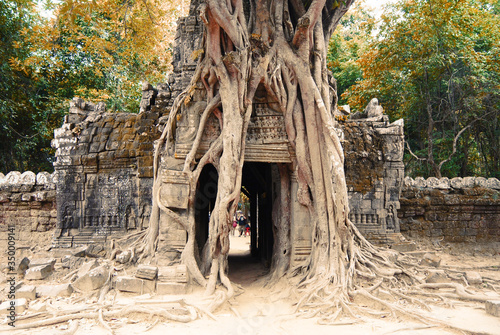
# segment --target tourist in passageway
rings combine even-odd
[[[245,216],[241,213],[239,217],[238,218],[238,230],[240,234],[239,233],[240,238],[245,232],[246,224],[247,224],[247,220]]]

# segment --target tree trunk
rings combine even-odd
[[[313,226],[313,245],[309,262],[300,272],[304,274],[303,280],[309,283],[311,295],[317,296],[332,295],[328,283],[335,285],[337,306],[348,301],[348,289],[352,287],[356,270],[373,272],[361,263],[377,252],[359,233],[348,219],[349,210],[343,165],[344,157],[340,142],[335,131],[326,61],[327,44],[330,34],[354,0],[340,1],[315,0],[311,2],[292,0],[249,0],[245,17],[242,0],[221,1],[207,0],[199,8],[200,17],[206,26],[204,53],[191,84],[174,104],[159,147],[166,151],[173,144],[171,130],[179,105],[189,94],[196,82],[201,81],[207,90],[207,102],[193,146],[186,159],[183,171],[191,174],[191,188],[194,193],[201,170],[208,163],[214,164],[219,174],[217,199],[210,220],[209,235],[202,267],[210,268],[210,275],[206,283],[195,259],[192,240],[195,215],[190,215],[189,223],[185,223],[171,210],[154,203],[184,226],[188,233],[188,244],[183,255],[183,260],[199,283],[206,286],[207,295],[216,291],[218,279],[227,289],[229,297],[234,292],[226,275],[230,228],[240,194],[247,128],[252,111],[252,101],[259,84],[264,86],[268,95],[279,103],[285,122],[285,128],[296,158],[292,165],[299,184],[297,197],[300,203],[308,208]],[[280,212],[273,228],[276,242],[272,262],[273,281],[289,271],[290,170],[282,164],[279,168],[281,177]],[[219,118],[221,125],[221,135],[197,164],[194,160],[206,119],[211,112]],[[150,230],[156,233],[158,229],[153,228],[158,222],[151,222]],[[153,233],[147,243],[156,243]],[[189,203],[194,205],[194,196]]]

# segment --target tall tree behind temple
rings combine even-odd
[[[327,62],[328,69],[331,71],[337,83],[337,91],[340,105],[347,104],[347,98],[341,95],[358,81],[362,79],[362,72],[361,67],[357,61],[361,55],[366,51],[370,39],[375,27],[375,17],[372,15],[373,9],[366,6],[366,0],[357,0],[349,11],[342,19],[339,26],[330,39],[328,47]]]
[[[0,171],[5,172],[12,170],[24,170],[31,159],[35,161],[46,160],[44,149],[48,142],[41,139],[36,128],[35,123],[38,119],[35,115],[39,93],[29,75],[23,71],[19,71],[12,67],[10,63],[12,59],[25,60],[29,55],[27,48],[20,47],[24,36],[30,34],[30,28],[38,23],[35,4],[29,0],[17,0],[13,1],[0,1],[0,8]]]
[[[445,175],[450,177],[467,175],[500,176],[500,60],[499,56],[500,32],[499,2],[490,0],[401,0],[389,8],[383,16],[379,34],[370,45],[369,51],[362,55],[359,61],[363,71],[363,79],[350,89],[346,96],[351,106],[361,110],[372,97],[378,97],[387,112],[394,118],[404,117],[407,140],[410,149],[406,155],[407,173],[412,175],[437,176]]]
[[[170,66],[171,51],[177,18],[187,6],[185,1],[178,3],[152,0],[136,2],[126,2],[114,0],[78,1],[62,1],[55,4],[47,3],[51,18],[45,19],[29,13],[37,13],[36,1],[27,0],[10,0],[2,4],[2,15],[6,22],[17,22],[22,18],[23,26],[18,25],[7,49],[10,53],[2,57],[2,68],[22,79],[22,84],[11,85],[11,96],[15,96],[17,101],[2,96],[1,127],[9,130],[1,147],[0,171],[19,170],[52,170],[51,159],[53,155],[50,148],[53,129],[59,126],[68,108],[68,101],[76,96],[95,101],[105,101],[109,111],[137,112],[140,99],[140,82],[144,80],[155,82],[163,82]],[[29,8],[22,13],[22,8]]]

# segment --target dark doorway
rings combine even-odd
[[[207,164],[203,169],[200,176],[197,190],[195,204],[196,240],[200,254],[208,238],[209,230],[209,221],[211,212],[215,205],[217,193],[217,189],[218,175],[217,171],[213,165]]]
[[[246,162],[243,167],[242,180],[242,192],[250,199],[250,209],[248,213],[248,218],[251,227],[249,237],[239,237],[238,231],[232,238],[234,242],[231,246],[229,257],[229,273],[230,279],[240,284],[245,284],[252,281],[266,273],[271,263],[273,248],[273,204],[276,192],[276,187],[279,187],[279,173],[276,164],[255,162]],[[242,252],[241,246],[246,244],[242,241],[247,241],[248,248],[246,252]],[[240,248],[238,251],[232,248],[236,245]]]

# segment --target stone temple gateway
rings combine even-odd
[[[70,247],[94,243],[106,243],[110,240],[147,227],[151,210],[153,178],[153,155],[155,142],[160,136],[174,99],[187,85],[196,67],[193,52],[201,48],[202,38],[202,25],[192,7],[191,15],[179,20],[173,64],[174,70],[167,83],[159,84],[155,87],[144,83],[140,112],[136,114],[106,112],[104,106],[74,99],[62,127],[56,130],[53,145],[57,150],[54,166],[56,171],[58,225],[54,241],[56,247]],[[388,243],[400,233],[397,213],[404,174],[403,157],[403,120],[391,124],[376,104],[363,113],[359,113],[348,119],[342,114],[336,115],[346,157],[345,169],[351,209],[350,218],[369,239],[377,243]],[[280,212],[280,198],[285,189],[290,189],[290,233],[292,266],[304,260],[311,250],[311,229],[307,210],[296,199],[297,183],[295,174],[288,172],[294,153],[288,142],[283,117],[276,104],[262,88],[257,93],[253,103],[253,113],[246,140],[245,162],[243,170],[242,190],[250,199],[250,220],[252,224],[251,252],[267,263],[271,262],[273,243],[273,221]],[[193,93],[190,103],[182,106],[175,125],[175,140],[170,151],[162,153],[160,165],[161,178],[160,199],[163,206],[180,212],[187,208],[187,198],[190,191],[182,167],[198,129],[205,92],[201,84]],[[196,192],[196,237],[200,252],[208,235],[208,219],[215,200],[218,176],[215,168],[207,166],[202,173]],[[168,261],[177,260],[186,242],[186,233],[178,224],[161,215],[159,254]],[[197,155],[201,157],[220,131],[219,121],[213,116],[207,123]]]

